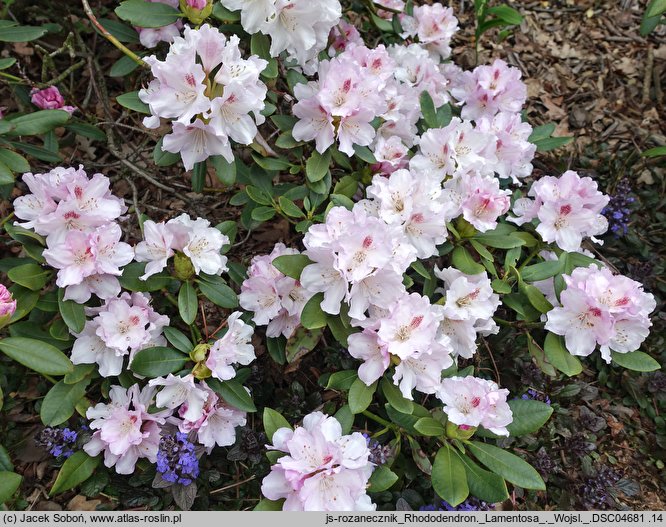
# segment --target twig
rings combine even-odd
[[[95,16],[87,0],[82,0],[83,7],[86,14],[92,23],[103,36],[127,56],[143,67],[148,67],[148,65],[138,56],[121,43],[121,42],[104,28],[99,22]]]
[[[499,373],[493,354],[487,342],[483,337],[482,341],[490,356],[495,372],[497,379],[497,384],[501,386],[500,374]]]
[[[231,484],[214,490],[209,492],[210,496],[211,495],[223,492],[230,489],[235,488],[241,485],[251,481],[255,479],[257,475],[255,475],[250,476],[250,477],[236,483]]]
[[[642,93],[642,105],[645,106],[649,103],[650,99],[650,90],[652,78],[652,74],[654,63],[654,51],[652,46],[649,46],[647,52],[647,61],[645,69],[643,82]]]

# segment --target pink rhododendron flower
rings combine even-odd
[[[192,264],[196,274],[204,273],[212,275],[218,275],[227,270],[227,257],[219,253],[224,246],[230,243],[229,238],[217,229],[210,226],[210,222],[202,218],[193,219],[187,214],[183,214],[167,222],[156,223],[148,219],[144,224],[144,240],[135,247],[136,260],[140,262],[148,262],[141,280],[146,280],[151,276],[161,271],[166,267],[168,259],[178,251],[188,257]]]
[[[180,418],[174,416],[168,420],[177,425],[182,433],[196,432],[198,442],[210,453],[215,446],[229,446],[234,444],[236,439],[235,428],[246,424],[246,413],[229,405],[202,381],[199,384],[201,390],[207,395],[200,417],[194,421],[187,418],[191,411],[187,401],[181,404],[177,413]]]
[[[587,268],[576,268],[569,276],[563,275],[567,286],[560,294],[561,307],[556,307],[547,313],[546,329],[556,334],[564,336],[567,350],[573,355],[589,356],[599,344],[602,357],[606,362],[611,363],[611,351],[625,353],[637,350],[648,335],[651,322],[648,315],[657,307],[653,294],[643,292],[642,284],[621,275],[614,275],[607,269],[591,265]]]
[[[443,379],[436,395],[444,404],[444,410],[447,414],[449,421],[460,426],[476,427],[480,425],[498,435],[508,436],[509,432],[506,428],[513,420],[512,411],[506,401],[509,391],[505,389],[500,389],[495,382],[470,376],[465,377],[452,377]]]
[[[342,207],[334,207],[328,213],[325,224],[315,225],[310,228],[304,239],[305,253],[314,263],[303,268],[300,281],[304,288],[312,292],[324,292],[324,299],[320,307],[327,313],[338,314],[342,300],[347,302],[350,307],[349,313],[352,318],[363,320],[367,309],[372,305],[387,306],[403,293],[402,274],[414,257],[414,249],[407,243],[401,229],[388,226],[384,221],[369,215],[362,206],[357,205],[352,212]]]
[[[490,320],[500,303],[499,296],[492,289],[490,280],[485,272],[475,275],[467,275],[452,267],[440,269],[436,267],[434,271],[436,276],[445,282],[446,288],[437,290],[447,297],[444,306],[445,317],[456,320]]]
[[[254,348],[251,343],[251,339],[253,334],[253,327],[240,320],[241,312],[234,312],[227,318],[227,332],[211,346],[208,357],[205,363],[207,367],[211,370],[213,377],[223,380],[229,380],[236,376],[236,372],[231,365],[235,363],[247,365],[256,358]]]
[[[343,436],[340,423],[334,418],[316,411],[303,418],[303,426],[295,429],[281,428],[273,434],[273,445],[268,448],[287,453],[271,467],[271,473],[262,481],[262,493],[267,499],[275,500],[286,498],[282,510],[301,511],[361,511],[376,510],[365,491],[373,468],[368,459],[370,454],[365,437],[358,432]]]
[[[333,57],[336,53],[345,51],[350,44],[357,45],[363,45],[363,39],[355,26],[341,19],[338,24],[331,29],[331,33],[329,39],[332,42],[328,50],[329,56]]]
[[[259,79],[259,74],[267,67],[267,62],[254,55],[246,59],[242,59],[239,47],[239,38],[234,34],[228,39],[216,28],[205,24],[197,29],[185,28],[183,37],[175,37],[164,61],[160,61],[155,56],[145,57],[154,77],[147,88],[140,90],[138,97],[150,107],[151,116],[144,119],[144,125],[149,128],[159,128],[161,118],[172,119],[172,133],[165,136],[162,145],[163,150],[181,154],[186,170],[192,169],[195,164],[215,155],[223,155],[228,162],[233,162],[230,138],[242,144],[250,144],[257,132],[256,126],[266,120],[260,113],[263,108],[267,88]]]
[[[514,218],[508,218],[518,225],[537,219],[540,221],[536,229],[546,243],[554,242],[562,249],[569,252],[575,252],[580,249],[583,238],[589,236],[594,241],[600,242],[593,237],[604,233],[608,227],[608,222],[601,212],[609,201],[609,197],[598,191],[596,183],[589,177],[580,177],[575,171],[567,171],[559,177],[545,176],[534,182],[528,193],[529,197],[516,200],[513,207]]]
[[[289,59],[294,59],[309,75],[315,71],[317,54],[326,48],[330,31],[341,19],[341,4],[336,0],[223,0],[222,4],[230,10],[241,10],[241,25],[250,34],[260,32],[271,37],[270,53],[272,57],[276,57],[285,50]]]
[[[458,20],[453,14],[453,9],[449,7],[445,7],[438,3],[430,5],[415,6],[413,11],[416,24],[415,33],[418,37],[419,41],[428,50],[433,53],[439,58],[445,59],[449,57],[451,53],[450,40],[458,29]]]
[[[77,335],[73,346],[71,359],[74,364],[98,363],[100,375],[106,377],[121,374],[125,355],[132,359],[134,353],[144,348],[166,345],[166,340],[161,336],[163,327],[169,324],[169,318],[156,312],[150,304],[150,295],[143,293],[124,293],[117,298],[108,299],[102,307],[86,309],[89,315],[96,315],[93,319],[87,321],[82,332]]]
[[[4,285],[0,284],[0,317],[9,315],[10,316],[15,312],[17,303],[13,298],[12,294]]]
[[[95,431],[89,442],[84,445],[85,452],[94,457],[104,451],[104,464],[108,467],[114,466],[117,474],[133,474],[136,462],[141,458],[146,458],[152,463],[156,462],[160,436],[160,425],[164,424],[167,416],[171,415],[171,409],[151,414],[147,410],[153,398],[156,388],[146,387],[142,390],[135,384],[127,390],[119,386],[112,386],[109,394],[110,404],[100,403],[87,409],[86,415],[91,421],[90,428]]]
[[[164,386],[157,394],[156,401],[157,407],[163,408],[174,409],[184,404],[186,405],[186,409],[182,415],[183,419],[190,421],[196,421],[202,417],[203,413],[203,409],[208,397],[208,393],[204,390],[198,387],[195,383],[194,375],[191,373],[183,377],[168,374],[167,378],[161,377],[149,380],[149,386]]]
[[[506,213],[510,207],[510,201],[511,191],[507,190],[500,190],[499,181],[495,178],[486,176],[486,177],[476,175],[464,179],[467,190],[466,195],[462,201],[461,206],[464,218],[478,230],[484,232],[495,229],[497,225],[498,218]]]
[[[71,106],[67,106],[63,103],[65,102],[63,97],[56,86],[51,86],[42,90],[35,88],[31,91],[31,101],[34,105],[43,110],[52,110],[57,109],[66,111],[71,114],[78,108]]]
[[[313,294],[302,287],[299,281],[285,275],[272,265],[272,261],[279,256],[299,254],[299,250],[287,248],[283,243],[277,243],[270,255],[255,256],[252,261],[247,273],[248,278],[242,284],[238,302],[244,309],[255,312],[252,319],[256,325],[267,325],[266,336],[271,337],[277,337],[281,334],[288,338],[292,336],[295,330],[300,324],[300,315],[305,305]]]
[[[478,119],[482,117],[491,117],[500,111],[515,113],[520,113],[527,96],[527,90],[525,85],[521,80],[522,73],[518,68],[510,67],[503,60],[497,59],[490,65],[477,66],[472,72],[464,72],[450,91],[453,97],[462,103],[461,118],[466,119]]]
[[[375,331],[366,328],[363,332],[351,334],[348,338],[348,351],[353,357],[363,361],[363,363],[358,370],[358,376],[366,385],[370,386],[381,377],[388,368],[390,363],[390,356],[386,344],[381,341]]]

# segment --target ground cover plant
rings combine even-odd
[[[19,2],[5,4],[0,30],[3,113],[0,123],[0,177],[2,244],[0,299],[0,502],[10,509],[421,510],[663,508],[664,411],[663,338],[663,137],[659,129],[665,48],[658,3],[616,6],[627,32],[610,35],[606,43],[648,45],[644,74],[625,56],[619,66],[628,81],[583,70],[589,57],[560,35],[584,29],[573,24],[549,37],[539,27],[562,15],[592,21],[613,15],[599,3],[523,3],[301,0],[84,2],[48,15]],[[578,89],[563,111],[565,89]]]

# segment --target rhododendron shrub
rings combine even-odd
[[[257,510],[370,510],[397,506],[380,501],[383,491],[404,489],[403,473],[432,479],[432,492],[453,508],[471,498],[494,503],[546,489],[541,475],[526,462],[517,439],[538,432],[554,411],[545,400],[521,396],[496,364],[524,355],[552,379],[570,377],[606,362],[639,371],[652,371],[660,365],[639,349],[648,336],[656,300],[640,283],[616,273],[599,254],[608,223],[602,212],[609,202],[591,176],[571,170],[539,176],[532,171],[535,153],[557,143],[552,126],[533,127],[522,114],[528,93],[520,70],[498,59],[465,72],[452,49],[459,23],[451,7],[393,0],[367,4],[367,12],[353,13],[349,2],[300,0],[141,2],[130,0],[117,7],[115,24],[138,38],[122,51],[145,68],[123,79],[136,90],[114,97],[137,121],[129,129],[152,139],[155,166],[122,165],[142,180],[130,179],[116,167],[52,166],[33,169],[12,157],[21,176],[12,195],[13,213],[0,221],[14,252],[2,265],[0,292],[0,351],[54,383],[41,402],[40,418],[49,428],[75,421],[75,411],[86,419],[90,440],[64,462],[59,480],[78,485],[76,464],[142,478],[172,494],[178,507],[191,508],[217,478],[209,469],[220,459],[250,461],[255,474]],[[46,133],[78,115],[55,85],[30,92],[42,127],[21,128],[26,116],[6,116],[8,134]],[[178,177],[190,178],[194,192],[164,208],[138,200],[137,183],[152,192],[165,191],[159,172],[177,163]],[[298,405],[260,379],[276,378],[288,384],[294,372],[304,375],[317,398]],[[250,428],[262,460],[237,457]],[[128,179],[133,199],[123,200],[119,178]]]

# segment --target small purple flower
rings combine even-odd
[[[199,462],[194,450],[194,445],[188,441],[186,434],[178,432],[174,435],[163,436],[160,440],[159,448],[157,456],[157,471],[161,473],[163,479],[172,483],[178,483],[182,485],[190,485],[199,474]]]
[[[376,465],[382,465],[386,463],[392,452],[392,448],[388,445],[384,445],[374,440],[373,441],[368,434],[364,433],[362,434],[365,438],[370,452],[369,461]]]
[[[521,396],[521,399],[526,400],[537,400],[543,402],[548,405],[552,404],[550,399],[547,394],[540,393],[535,390],[530,388],[526,393]]]
[[[79,433],[68,428],[63,428],[45,427],[35,439],[36,443],[40,446],[44,447],[50,454],[57,458],[59,457],[68,458],[74,453],[74,447]]]
[[[494,505],[482,501],[475,497],[470,497],[456,507],[452,506],[445,501],[442,501],[438,507],[431,504],[423,506],[418,509],[421,511],[447,511],[451,512],[458,511],[473,511],[494,510]]]
[[[631,185],[628,179],[625,178],[620,181],[617,186],[614,193],[610,198],[608,205],[602,210],[602,214],[606,217],[609,223],[609,230],[618,238],[626,236],[631,218],[632,210],[631,205],[635,202],[635,198],[631,196]]]

